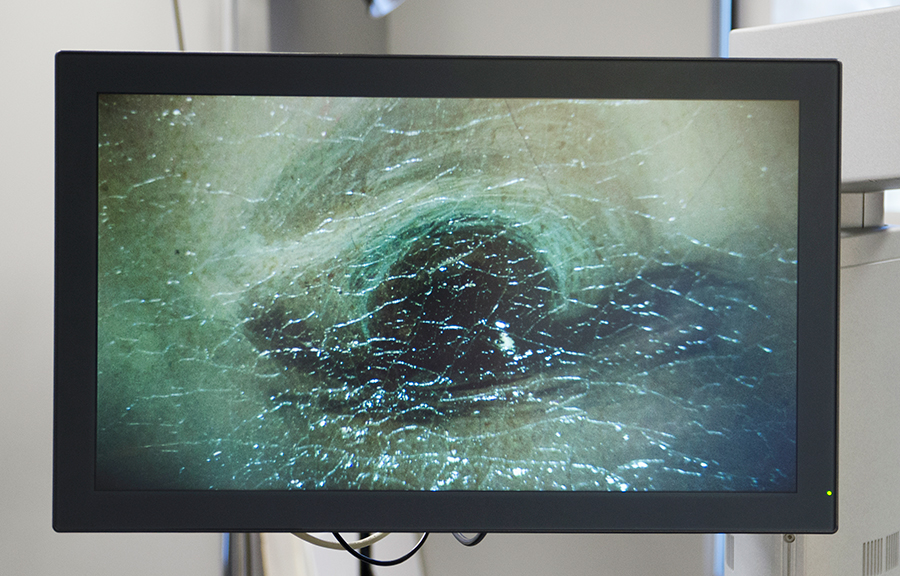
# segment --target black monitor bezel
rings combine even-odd
[[[840,64],[836,61],[449,57],[399,57],[261,54],[61,53],[56,56],[56,211],[53,526],[58,531],[377,531],[554,532],[755,532],[830,533],[837,527],[837,360],[838,308]],[[103,93],[347,96],[490,97],[800,100],[797,492],[789,493],[407,492],[203,491],[99,491],[94,488],[96,427],[97,207],[97,97]]]

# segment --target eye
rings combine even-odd
[[[101,323],[103,404],[98,423],[107,446],[125,453],[152,453],[160,471],[148,475],[180,477],[178,486],[460,489],[793,489],[794,425],[796,253],[790,201],[766,208],[766,227],[751,228],[756,171],[747,159],[690,154],[692,140],[725,151],[729,142],[717,140],[720,103],[597,105],[581,102],[341,101],[278,101],[271,112],[256,102],[229,99],[229,123],[213,119],[175,139],[159,132],[152,162],[127,162],[112,145],[102,152],[121,161],[102,163],[104,235],[99,247],[106,265]],[[131,117],[110,140],[132,143],[127,157],[142,158],[147,132],[133,130]],[[791,184],[793,167],[767,160],[767,177]],[[108,476],[134,469],[127,457],[109,457]],[[212,113],[216,99],[194,98],[199,118]],[[140,103],[109,113],[111,125]],[[748,111],[735,106],[726,116],[744,120]],[[788,142],[772,155],[790,158]],[[145,474],[132,473],[131,483],[143,486]],[[185,465],[205,458],[211,469]],[[264,134],[250,118],[266,120]]]
[[[535,393],[560,388],[570,397],[577,387],[599,386],[624,369],[636,374],[700,354],[726,354],[728,327],[746,323],[739,310],[753,310],[746,289],[717,275],[702,265],[652,263],[631,277],[619,270],[620,280],[601,290],[586,279],[584,261],[547,258],[548,253],[558,254],[560,238],[502,216],[442,213],[438,218],[428,212],[392,233],[370,239],[368,246],[335,259],[343,264],[309,273],[297,272],[282,284],[287,288],[253,300],[244,329],[262,355],[274,360],[309,386],[321,388],[323,401],[335,412],[367,412],[409,419],[474,411],[479,403],[499,401],[512,402],[523,392]],[[573,275],[580,275],[581,288],[570,291]]]
[[[387,380],[415,386],[437,386],[441,388],[478,388],[516,379],[540,364],[548,349],[545,319],[558,298],[559,290],[550,266],[527,239],[517,238],[513,229],[499,222],[464,217],[410,232],[406,250],[390,268],[388,275],[373,292],[370,302],[372,313],[370,330],[382,343],[384,358],[383,372]]]
[[[356,311],[357,316],[345,322],[336,322],[315,334],[321,313],[314,310],[315,303],[327,304],[304,289],[302,294],[278,294],[265,304],[254,302],[245,329],[263,354],[279,361],[287,369],[330,380],[331,384],[346,388],[347,396],[370,400],[386,395],[406,408],[423,404],[437,413],[446,410],[439,405],[450,396],[489,390],[553,366],[562,352],[553,345],[552,312],[564,305],[555,269],[548,262],[537,241],[504,219],[462,214],[423,223],[413,222],[398,232],[374,240],[365,254],[368,260],[384,260],[378,266],[350,265],[356,271],[356,290],[332,288],[335,306]],[[320,273],[317,278],[336,284],[335,272]],[[292,282],[296,293],[300,284]]]

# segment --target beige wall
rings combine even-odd
[[[718,0],[635,0],[627,2],[612,0],[519,0],[513,1],[457,0],[409,0],[388,17],[388,48],[391,53],[437,53],[460,54],[600,56],[711,56],[717,53],[715,24],[718,20]]]
[[[271,20],[271,49],[277,52],[336,52],[358,54],[377,54],[386,52],[387,38],[387,19],[374,19],[370,17],[362,0],[337,1],[333,0],[269,0]]]
[[[537,0],[453,0],[409,0],[386,18],[379,20],[368,19],[361,0],[335,2],[331,0],[271,0],[273,48],[277,51],[310,51],[356,53],[538,55],[623,56],[677,56],[696,57],[711,56],[718,53],[716,30],[719,0],[636,0],[629,2],[610,0],[559,0],[552,2]]]
[[[54,53],[60,49],[175,50],[176,39],[171,1],[163,0],[51,0],[47,2],[5,2],[0,10],[0,108],[4,111],[0,136],[0,293],[0,573],[14,575],[89,574],[93,575],[216,574],[220,543],[218,535],[97,535],[55,534],[51,527],[52,361],[53,283],[53,165]],[[223,38],[218,0],[193,0],[185,4],[184,24],[188,49],[219,49]]]

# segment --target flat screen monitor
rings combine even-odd
[[[835,61],[772,61],[111,53],[57,54],[54,527],[63,531],[107,531],[830,532],[836,529],[836,365],[840,67]]]

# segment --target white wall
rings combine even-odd
[[[61,49],[170,50],[177,48],[172,5],[168,0],[51,0],[42,2],[4,2],[0,11],[0,110],[4,111],[0,133],[0,332],[0,573],[14,575],[88,574],[95,575],[187,574],[196,575],[216,573],[220,545],[218,535],[95,535],[55,534],[51,528],[52,365],[53,277],[53,175],[54,53]],[[187,48],[217,49],[223,39],[218,0],[182,0]]]
[[[605,535],[552,534],[530,535],[490,534],[474,548],[464,548],[448,534],[437,534],[432,536],[423,548],[422,553],[426,576],[510,576],[710,576],[716,573],[715,536],[691,534],[673,535],[627,535],[623,534]]]
[[[386,52],[387,38],[387,19],[374,19],[369,16],[364,0],[269,0],[271,20],[271,48],[277,52],[333,52],[361,54]]]
[[[391,53],[598,56],[712,56],[718,53],[715,24],[718,20],[718,0],[552,0],[409,0],[388,17],[388,48]]]

